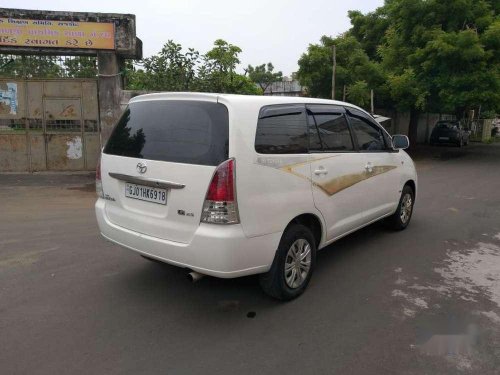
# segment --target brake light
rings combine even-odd
[[[219,224],[234,224],[239,223],[239,218],[236,198],[235,173],[235,159],[229,159],[218,166],[213,176],[208,189],[204,203],[201,221],[206,223]]]
[[[99,156],[96,168],[96,192],[98,197],[103,198],[104,196],[103,188],[102,187],[101,168],[101,157]]]

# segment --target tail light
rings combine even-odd
[[[239,223],[239,217],[236,197],[235,174],[235,159],[229,159],[218,166],[210,183],[206,196],[203,207],[201,222],[216,224],[234,224]]]
[[[101,156],[100,158],[99,156],[98,161],[96,168],[96,183],[95,181],[96,187],[96,192],[98,197],[103,198],[104,196],[103,188],[102,188],[101,169]]]

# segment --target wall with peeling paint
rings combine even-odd
[[[114,22],[115,50],[102,50],[82,49],[0,46],[0,54],[61,55],[97,55],[98,67],[98,79],[90,80],[76,79],[38,80],[0,79],[0,172],[31,172],[49,170],[94,170],[101,147],[110,135],[112,129],[122,112],[121,103],[123,84],[122,72],[125,58],[138,59],[142,58],[142,42],[136,36],[136,15],[126,14],[79,12],[64,12],[0,8],[0,17],[22,19],[26,19],[95,22]],[[16,97],[13,102],[9,88],[16,87]]]
[[[0,113],[0,172],[31,172],[51,170],[58,171],[70,170],[74,171],[95,169],[100,146],[98,91],[96,80],[71,79],[43,80],[2,80],[0,82],[0,87],[5,87],[10,83],[16,83],[18,90],[18,110],[16,114],[8,113]]]

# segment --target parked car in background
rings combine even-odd
[[[458,121],[446,120],[442,120],[437,122],[431,134],[430,141],[430,145],[443,144],[454,144],[460,147],[468,144],[470,137],[470,133],[469,129],[464,128]]]
[[[308,284],[315,266],[316,251],[358,229],[384,218],[395,230],[402,230],[409,224],[417,191],[417,175],[412,160],[403,149],[409,147],[408,138],[403,135],[390,136],[366,111],[347,103],[308,98],[185,93],[160,93],[133,97],[104,148],[96,174],[96,185],[99,198],[95,207],[101,234],[109,240],[137,252],[145,257],[188,269],[193,280],[205,275],[223,278],[231,278],[260,273],[260,282],[265,292],[278,299],[289,300],[301,294]]]

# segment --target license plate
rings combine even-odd
[[[439,140],[449,140],[449,137],[439,137]]]
[[[125,196],[131,198],[154,203],[166,205],[167,201],[166,199],[167,195],[166,189],[162,189],[128,183],[125,183]]]

